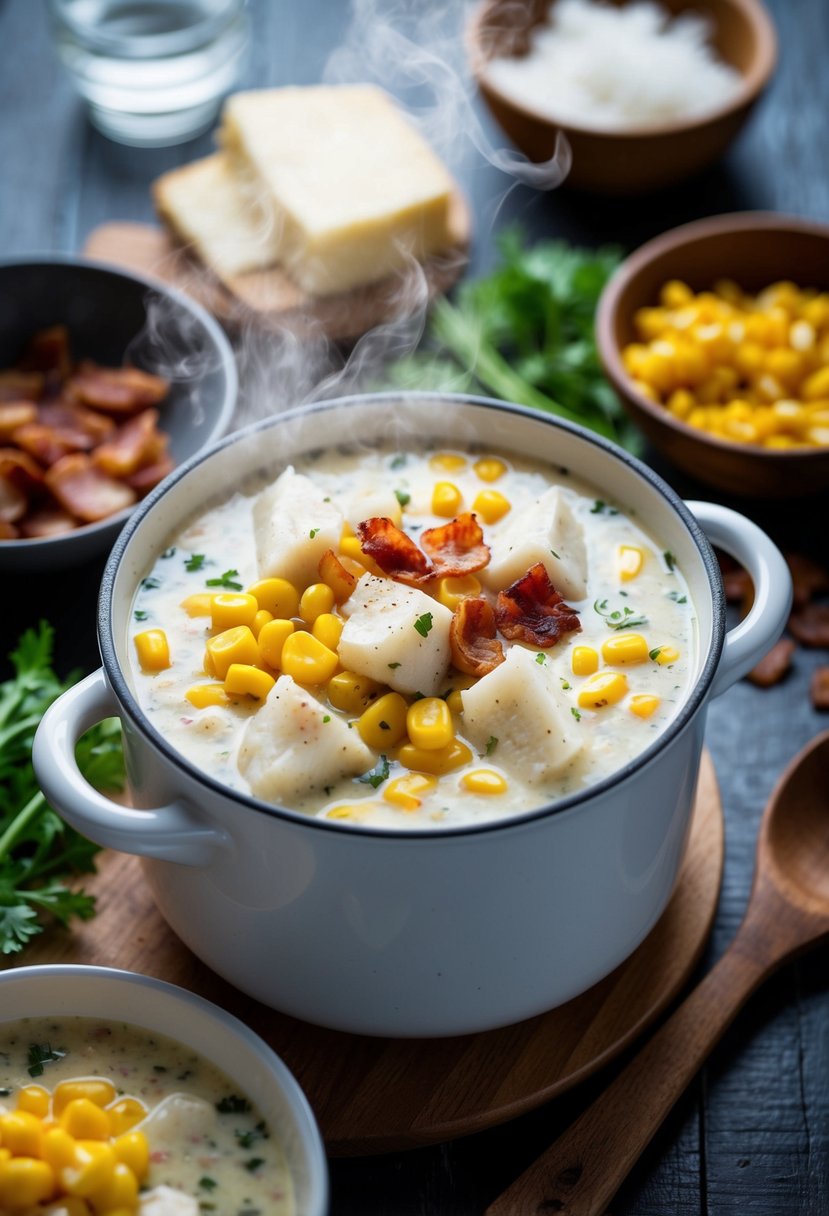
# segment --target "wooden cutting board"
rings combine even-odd
[[[454,197],[450,222],[455,241],[450,249],[427,260],[422,266],[416,263],[396,275],[343,294],[314,298],[302,292],[279,267],[238,275],[229,287],[160,227],[148,224],[121,222],[103,224],[92,232],[83,248],[85,256],[163,280],[196,299],[230,330],[239,331],[250,325],[266,330],[285,331],[304,339],[354,340],[374,328],[397,321],[425,308],[426,303],[452,286],[466,267],[471,224],[469,210],[460,193]]]
[[[723,819],[718,787],[710,756],[704,755],[688,848],[676,890],[660,921],[633,955],[607,978],[565,1006],[514,1026],[481,1034],[438,1040],[393,1040],[355,1036],[311,1026],[280,1014],[248,998],[210,971],[178,940],[155,909],[137,858],[115,853],[103,854],[98,874],[86,885],[98,898],[98,916],[70,932],[56,926],[30,944],[21,963],[83,963],[132,969],[172,982],[213,1001],[240,1017],[273,1046],[296,1076],[308,1096],[331,1155],[361,1155],[412,1148],[482,1130],[526,1112],[577,1084],[615,1056],[654,1020],[681,988],[699,959],[715,916],[723,864]]]

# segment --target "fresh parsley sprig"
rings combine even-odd
[[[608,628],[619,631],[624,629],[641,627],[647,623],[647,616],[643,613],[636,613],[630,606],[625,606],[621,609],[610,609],[607,598],[593,602],[594,611],[603,618]]]

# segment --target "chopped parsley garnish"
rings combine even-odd
[[[537,664],[542,665],[546,662],[546,655],[540,652],[536,654],[535,660]]]
[[[618,515],[619,511],[615,508],[611,507],[604,501],[600,499],[596,499],[590,511],[591,514],[598,514],[606,512],[611,516]]]
[[[256,1171],[261,1166],[265,1163],[263,1158],[254,1157],[243,1163],[246,1170],[252,1173]]]
[[[154,576],[148,576],[141,580],[141,585],[147,590],[153,590],[158,588],[162,585],[160,579]]]
[[[206,555],[202,554],[193,554],[185,563],[185,569],[189,572],[196,572],[202,569],[206,559]]]
[[[395,670],[401,666],[400,662],[392,662],[387,664],[390,669]]]
[[[204,1176],[199,1179],[199,1187],[210,1192],[216,1188],[217,1184],[216,1180],[208,1176]]]
[[[313,540],[320,530],[320,528],[312,528],[309,533],[309,538]]]
[[[397,489],[394,492],[400,506],[403,508],[411,501],[411,495],[405,491]]]
[[[391,461],[389,467],[393,470],[397,470],[404,467],[407,462],[407,458],[406,454],[397,454]]]
[[[497,748],[498,742],[498,738],[494,736],[490,736],[485,747],[485,753],[487,756],[491,756]]]
[[[382,720],[379,723],[380,729],[389,731],[391,729],[390,725],[386,721]]]
[[[390,771],[390,767],[387,755],[381,754],[377,765],[366,773],[356,779],[360,783],[371,785],[375,790],[389,777]]]
[[[669,572],[673,573],[676,568],[676,559],[672,552],[667,550],[662,554],[666,565]]]
[[[238,591],[242,591],[242,584],[237,581],[239,572],[235,569],[230,569],[222,573],[220,577],[206,580],[206,585],[210,587],[217,586]]]
[[[246,1098],[233,1094],[225,1097],[215,1104],[218,1113],[223,1114],[241,1114],[248,1113],[252,1110],[250,1102]]]
[[[324,715],[322,720],[323,724],[325,724],[331,721],[331,715]]]
[[[169,559],[173,557],[176,553],[176,549],[174,546],[166,549],[161,555],[162,559]]]
[[[12,1094],[12,1089],[8,1087],[0,1087],[0,1098],[8,1097]]]
[[[579,710],[575,707],[571,707],[570,711],[573,717],[578,721],[580,721],[582,716]]]
[[[656,661],[662,650],[662,646],[651,649],[648,653],[649,657],[652,661]]]
[[[647,623],[647,616],[643,613],[637,613],[631,608],[626,606],[620,610],[609,610],[607,599],[594,601],[594,609],[604,620],[608,628],[616,630],[639,627]]]
[[[551,548],[550,551],[551,554],[555,559],[560,560],[560,556],[555,550]]]
[[[153,1071],[158,1074],[164,1074],[169,1070],[165,1066],[159,1065],[153,1065]]]
[[[135,620],[139,621],[143,621],[147,620],[149,613],[145,610],[136,610],[134,613]]]
[[[678,591],[674,590],[667,593],[669,599],[678,604],[683,604],[687,603],[687,595],[680,595]]]
[[[571,684],[564,678],[560,677],[560,681],[562,689],[566,691],[571,689]]]
[[[430,612],[426,612],[419,617],[414,623],[414,628],[423,638],[427,637],[433,626],[433,614]]]
[[[257,1141],[268,1139],[269,1135],[264,1122],[260,1122],[252,1129],[244,1131],[236,1130],[235,1135],[238,1143],[241,1148],[251,1148]]]
[[[28,1051],[28,1072],[31,1077],[42,1076],[44,1071],[44,1064],[60,1060],[66,1055],[65,1051],[54,1049],[48,1044],[30,1044]]]

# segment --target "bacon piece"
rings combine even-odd
[[[788,624],[788,629],[803,646],[814,648],[829,648],[829,605],[809,603],[791,614]]]
[[[790,639],[783,638],[779,640],[746,677],[758,687],[770,687],[776,684],[784,677],[791,667],[792,657],[796,648],[795,643]]]
[[[2,518],[0,514],[0,540],[5,540],[16,539],[20,534],[19,529],[12,523]]]
[[[78,526],[79,521],[56,504],[49,504],[41,507],[36,511],[26,516],[20,524],[20,535],[29,538],[45,537],[61,535],[73,531]]]
[[[337,603],[343,603],[350,597],[357,585],[357,578],[347,570],[332,549],[327,549],[318,565],[318,571],[323,582],[332,588]]]
[[[490,549],[483,541],[483,533],[474,513],[463,513],[447,524],[426,530],[421,537],[421,547],[434,564],[435,576],[444,577],[458,577],[475,572],[488,564],[490,556]]]
[[[61,430],[33,422],[18,428],[14,433],[13,439],[17,445],[44,466],[50,466],[63,457],[75,451],[82,450],[87,445],[80,445],[75,442],[75,433]]]
[[[35,421],[37,417],[37,406],[31,402],[20,400],[0,404],[0,443],[4,443],[13,439],[14,431],[19,427]]]
[[[25,372],[13,369],[0,370],[0,401],[17,401],[21,400],[36,401],[42,396],[44,389],[44,376],[37,372]]]
[[[505,658],[502,644],[496,637],[496,619],[494,609],[485,598],[468,598],[461,600],[453,615],[449,633],[452,661],[455,667],[463,673],[481,678],[496,668]]]
[[[410,538],[387,517],[372,517],[357,524],[357,532],[363,552],[375,560],[382,570],[393,579],[414,586],[419,586],[436,576],[431,563]]]
[[[141,496],[147,493],[164,479],[175,467],[174,462],[169,455],[163,454],[157,461],[144,467],[125,479],[126,483]]]
[[[63,458],[46,471],[45,480],[60,505],[84,522],[93,522],[109,516],[133,504],[136,500],[136,494],[133,488],[108,476],[95,467],[90,458],[81,452]]]
[[[815,709],[823,711],[829,710],[829,667],[823,666],[815,669],[812,675],[810,687],[810,694],[812,703]]]
[[[76,403],[62,399],[57,400],[41,403],[38,407],[38,422],[61,432],[65,438],[75,444],[77,450],[89,450],[114,435],[117,426],[112,419]]]
[[[816,597],[822,595],[829,594],[829,571],[824,567],[810,558],[800,554],[789,553],[785,555],[792,577],[794,594],[794,606],[799,609]]]
[[[58,324],[35,333],[17,364],[19,370],[28,372],[53,373],[59,381],[64,381],[70,376],[72,367],[68,333],[66,325]]]
[[[169,390],[169,383],[162,378],[132,367],[116,368],[106,368],[87,360],[80,364],[77,371],[68,381],[67,389],[72,397],[87,405],[111,414],[120,415],[129,415],[149,406],[156,405],[163,401]]]
[[[159,414],[155,408],[148,408],[118,428],[114,437],[101,445],[94,452],[92,458],[95,464],[105,472],[114,477],[126,478],[145,466],[154,463],[163,452],[166,445],[166,437],[160,435],[156,429]]]
[[[505,591],[499,593],[496,608],[496,620],[498,628],[504,637],[544,648],[552,647],[564,633],[580,631],[581,627],[577,612],[565,603],[554,587],[543,564],[539,562],[534,565]]]
[[[22,493],[31,496],[42,489],[44,477],[42,469],[28,454],[12,447],[0,448],[0,476],[4,477],[17,487]]]
[[[29,501],[26,494],[10,477],[0,474],[0,519],[3,523],[10,524],[22,518],[28,509]]]

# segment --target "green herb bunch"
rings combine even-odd
[[[15,675],[0,685],[0,953],[8,955],[21,951],[32,936],[43,930],[42,915],[49,914],[65,925],[73,916],[88,920],[94,913],[94,898],[65,884],[64,878],[83,872],[94,872],[94,856],[99,849],[60,819],[39,790],[30,757],[35,731],[46,709],[80,677],[78,672],[61,681],[52,668],[54,631],[45,621],[37,629],[27,629],[9,658]],[[119,722],[111,718],[95,726],[78,742],[77,759],[84,777],[99,789],[117,790],[123,787],[124,771]]]
[[[547,240],[526,247],[519,229],[508,229],[497,238],[501,264],[488,276],[461,285],[452,303],[442,298],[435,304],[424,348],[399,362],[389,371],[394,387],[454,391],[481,391],[579,423],[634,450],[641,448],[638,437],[601,368],[594,337],[595,313],[601,291],[621,258],[615,247],[587,250],[570,246],[567,242]]]

